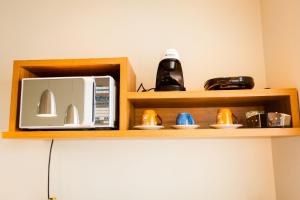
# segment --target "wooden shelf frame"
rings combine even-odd
[[[39,139],[125,139],[178,138],[253,138],[300,136],[298,97],[297,90],[292,88],[288,89],[269,89],[247,90],[213,91],[193,91],[171,92],[135,92],[135,87],[136,81],[135,74],[127,58],[102,58],[98,59],[74,59],[52,60],[29,60],[15,61],[13,73],[11,103],[10,122],[8,132],[2,133],[2,138]],[[20,89],[20,83],[22,78],[33,77],[37,77],[86,75],[103,75],[108,73],[113,75],[120,82],[119,93],[119,130],[60,130],[48,131],[22,130],[18,128],[18,121]],[[293,128],[267,128],[257,129],[245,128],[224,130],[203,128],[192,130],[177,130],[173,129],[151,130],[131,130],[136,121],[137,116],[136,113],[145,108],[171,108],[169,109],[183,108],[194,109],[227,106],[245,107],[254,106],[263,107],[272,102],[282,110],[286,111],[292,115]]]

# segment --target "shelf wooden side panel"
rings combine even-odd
[[[298,93],[296,89],[295,90],[291,92],[290,99],[291,112],[292,118],[293,127],[300,127],[299,114],[299,108]]]
[[[12,86],[11,95],[10,112],[9,131],[15,131],[17,128],[18,124],[18,113],[20,101],[19,97],[20,95],[20,82],[22,79],[23,78],[29,78],[36,77],[35,74],[23,69],[19,64],[20,63],[16,62],[14,64],[13,71]]]
[[[120,64],[120,115],[119,113],[120,119],[120,124],[119,129],[122,130],[126,130],[129,128],[131,119],[133,118],[132,113],[131,111],[130,113],[131,106],[127,99],[127,93],[130,92],[135,91],[136,76],[128,60],[125,61]]]
[[[119,131],[115,130],[109,131],[36,131],[8,132],[2,134],[3,138],[36,139],[149,139],[164,138],[168,139],[185,138],[260,138],[281,137],[296,136],[300,136],[300,128],[264,128],[262,129],[206,129],[182,130],[167,129],[157,130],[131,130]]]

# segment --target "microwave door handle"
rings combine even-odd
[[[96,99],[96,93],[95,89],[96,91],[95,82],[93,82],[93,100],[92,104],[93,102],[92,116],[92,122],[94,126],[95,124],[95,114],[96,104],[95,101],[96,103],[95,97]]]

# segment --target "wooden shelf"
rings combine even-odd
[[[128,130],[122,131],[112,130],[114,131],[107,130],[102,131],[97,130],[83,131],[34,131],[6,132],[2,134],[3,138],[33,139],[148,139],[163,138],[167,139],[186,138],[258,138],[281,137],[296,136],[300,136],[300,128],[272,128],[252,129],[242,128],[240,129],[206,129],[182,130],[167,129],[157,130]]]
[[[156,92],[128,92],[127,95],[128,100],[138,107],[152,107],[153,105],[161,107],[167,106],[168,107],[182,107],[187,105],[191,106],[192,105],[211,106],[223,104],[230,105],[241,105],[258,104],[262,102],[282,100],[289,98],[291,96],[297,98],[297,90],[293,88],[286,89],[266,89],[244,90],[234,90],[212,91],[195,91]]]
[[[2,138],[59,139],[91,139],[96,138],[103,139],[126,138],[130,139],[139,138],[199,138],[266,137],[300,136],[298,97],[296,89],[269,89],[247,90],[209,91],[154,92],[135,92],[135,74],[131,67],[127,58],[101,58],[97,59],[31,60],[15,61],[13,73],[9,131],[2,134]],[[20,98],[21,82],[22,78],[37,77],[72,76],[105,75],[108,74],[112,76],[119,82],[119,102],[118,106],[119,130],[86,130],[32,131],[19,129],[18,124],[20,105]],[[209,129],[208,125],[214,123],[217,109],[221,107],[230,107],[236,116],[241,119],[241,123],[245,124],[245,112],[252,110],[264,110],[267,112],[282,112],[292,115],[292,128],[276,129],[269,128],[257,129],[252,129],[244,128],[231,130]],[[160,114],[163,119],[165,129],[159,130],[132,130],[134,125],[140,124],[141,117],[143,109],[154,109]],[[168,129],[171,125],[175,124],[176,117],[179,112],[187,112],[191,113],[202,128],[194,130],[182,130]]]

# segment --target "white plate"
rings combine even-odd
[[[200,125],[199,125],[193,124],[195,125],[173,125],[170,127],[177,129],[195,129],[200,127]]]
[[[156,130],[164,128],[164,126],[160,125],[138,125],[133,127],[136,129],[147,130]]]
[[[212,128],[221,129],[234,129],[244,126],[241,124],[212,124],[214,125],[208,125]]]

